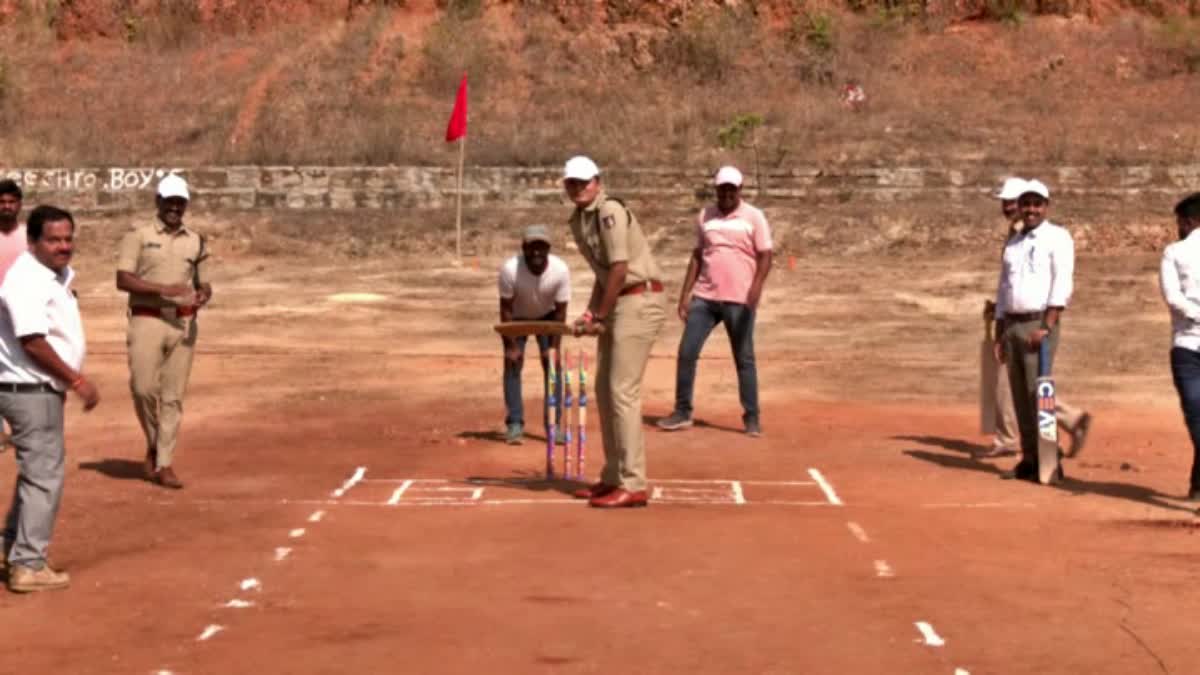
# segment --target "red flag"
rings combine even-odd
[[[454,106],[448,125],[446,133],[446,141],[451,142],[465,136],[467,132],[467,94],[468,88],[467,75],[464,73],[458,89]]]

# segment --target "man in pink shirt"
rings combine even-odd
[[[19,217],[22,206],[23,192],[16,182],[10,179],[0,180],[0,283],[2,283],[9,268],[20,255],[28,250],[28,244],[25,227],[19,224]],[[5,420],[0,419],[0,452],[4,452],[10,445],[10,436]]]
[[[753,344],[755,314],[772,261],[772,243],[769,225],[763,213],[741,199],[742,173],[734,167],[726,166],[718,171],[714,181],[717,197],[715,206],[706,207],[699,215],[697,245],[689,262],[678,306],[678,315],[685,325],[678,352],[675,407],[671,415],[658,421],[658,426],[665,430],[681,430],[692,426],[692,400],[697,361],[706,339],[718,323],[724,323],[732,348],[738,379],[745,431],[749,436],[761,436],[756,367]]]
[[[2,282],[7,271],[17,257],[28,250],[28,245],[25,228],[19,224],[19,216],[22,206],[23,195],[20,187],[12,179],[0,180],[0,282]]]

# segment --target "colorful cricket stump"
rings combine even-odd
[[[576,479],[584,480],[585,468],[586,428],[587,398],[587,352],[580,346],[578,364],[578,382],[579,388],[577,406],[576,463]]]
[[[561,419],[561,425],[564,432],[565,443],[563,447],[563,476],[568,479],[572,477],[571,464],[572,437],[571,410],[573,402],[570,352],[566,351],[564,355],[563,372],[564,389],[563,396],[563,409],[564,413]]]
[[[546,404],[546,463],[545,470],[547,479],[552,479],[554,475],[554,456],[556,433],[557,395],[557,369],[556,362],[557,354],[555,349],[551,347],[548,351],[547,387],[545,396]]]

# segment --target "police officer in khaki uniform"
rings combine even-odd
[[[156,198],[157,218],[153,223],[135,225],[121,241],[116,278],[117,288],[129,294],[129,319],[127,342],[134,407],[146,437],[147,449],[144,469],[146,478],[166,487],[178,489],[184,487],[172,467],[182,413],[182,404],[191,367],[197,334],[196,312],[211,299],[212,289],[206,279],[203,262],[207,257],[204,237],[186,227],[182,221],[190,198],[187,182],[177,174],[169,174],[158,183]]]
[[[607,196],[601,184],[599,169],[591,159],[577,155],[565,163],[564,188],[569,199],[577,206],[568,223],[576,244],[596,276],[586,313],[574,323],[576,334],[599,334],[595,390],[606,462],[599,482],[576,492],[575,497],[589,499],[590,506],[604,508],[647,506],[645,452],[642,426],[641,383],[653,344],[666,319],[666,303],[660,272],[638,221],[621,201]]]

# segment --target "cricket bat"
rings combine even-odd
[[[1053,479],[1059,466],[1059,456],[1057,430],[1057,422],[1055,414],[1056,400],[1055,384],[1051,374],[1051,362],[1049,348],[1048,335],[1040,345],[1038,364],[1038,374],[1035,391],[1035,409],[1038,432],[1038,460],[1039,482],[1048,485]]]
[[[980,369],[980,387],[979,398],[980,432],[984,435],[994,434],[996,430],[996,412],[997,406],[996,395],[999,373],[999,366],[995,359],[993,348],[994,341],[991,333],[992,321],[985,314],[984,321],[984,332],[979,346]]]

